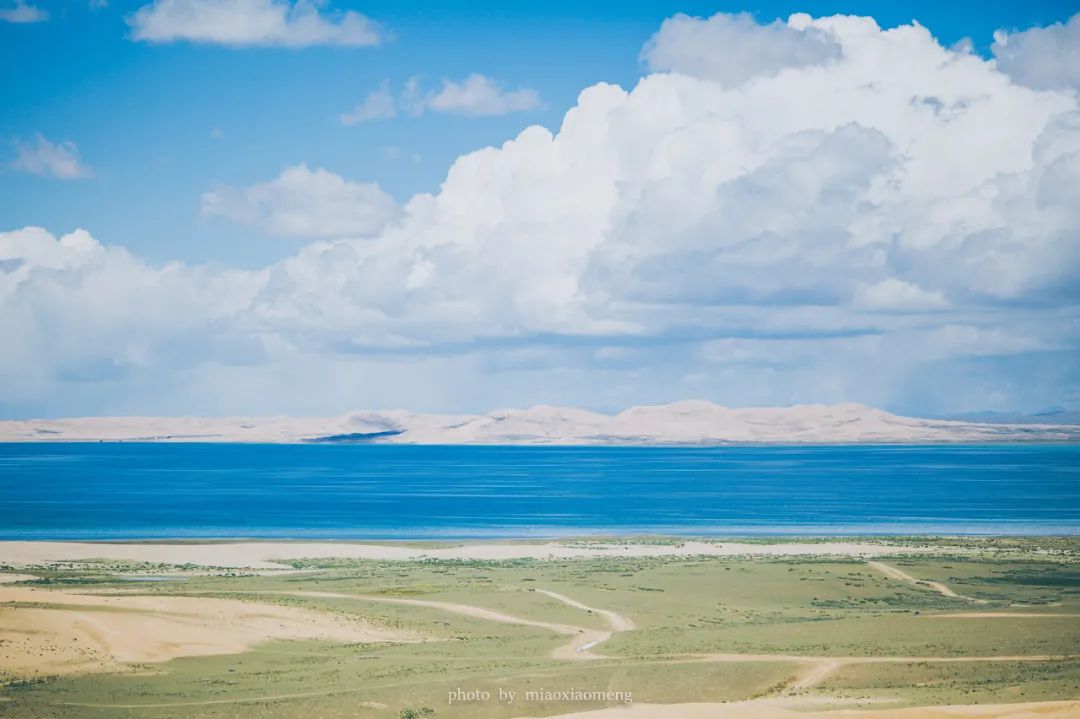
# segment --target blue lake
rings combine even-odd
[[[684,535],[965,533],[972,534],[1080,533],[1080,446],[1001,445],[995,446],[700,447],[464,447],[369,445],[103,444],[0,444],[0,539],[105,539],[183,537],[280,537],[356,539],[426,539],[663,533]]]

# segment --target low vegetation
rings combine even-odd
[[[973,552],[882,559],[914,579],[945,584],[961,596],[949,597],[919,582],[897,581],[857,559],[797,558],[678,558],[487,562],[302,560],[287,572],[262,577],[234,572],[194,572],[175,581],[131,582],[132,577],[171,576],[178,568],[114,563],[85,563],[33,570],[41,579],[16,585],[40,587],[42,607],[50,607],[47,591],[106,592],[235,599],[319,610],[422,637],[420,644],[344,644],[327,641],[271,641],[241,653],[190,657],[103,673],[39,678],[0,675],[0,716],[18,718],[211,719],[240,716],[273,719],[368,717],[379,719],[501,719],[552,714],[618,704],[622,699],[526,701],[527,692],[574,690],[631,694],[633,702],[725,701],[782,696],[877,707],[949,703],[998,703],[1080,698],[1080,544],[1073,539],[1023,540],[973,541]],[[531,622],[608,632],[611,620],[595,609],[612,610],[633,623],[590,649],[599,658],[579,661],[551,656],[569,638],[536,625],[504,623],[439,609],[437,603],[479,607]],[[454,691],[467,690],[488,700],[449,702]],[[583,609],[536,590],[548,590],[592,609]],[[20,612],[24,607],[7,603],[0,612]],[[397,602],[422,599],[424,606]]]

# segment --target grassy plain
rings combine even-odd
[[[41,596],[33,604],[0,600],[0,615],[11,623],[28,610],[73,611],[49,600],[49,592],[213,598],[315,610],[426,640],[410,644],[269,639],[239,653],[183,657],[155,663],[121,663],[96,673],[2,675],[0,717],[157,719],[247,717],[290,719],[334,717],[485,719],[551,715],[621,704],[623,700],[525,700],[527,690],[631,692],[633,703],[725,702],[775,697],[811,709],[1080,700],[1080,539],[941,540],[935,554],[879,558],[914,581],[898,579],[857,558],[785,557],[626,558],[498,561],[386,561],[327,559],[291,561],[293,572],[260,576],[235,570],[190,573],[179,581],[133,582],[130,578],[178,571],[175,567],[117,562],[84,562],[16,569],[40,578],[4,586],[36,589]],[[600,640],[555,657],[578,630]],[[449,695],[456,690],[491,693],[486,701],[448,703]],[[461,607],[481,608],[522,621],[514,624],[462,612]],[[599,609],[611,610],[634,627],[620,630]],[[949,597],[925,582],[937,582],[959,595]],[[543,589],[592,608],[584,609],[542,592]],[[0,637],[0,672],[6,641]]]

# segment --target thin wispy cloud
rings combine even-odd
[[[323,3],[309,0],[155,0],[151,4],[143,6],[128,18],[133,39],[152,43],[190,42],[238,47],[257,46],[276,46],[294,48],[327,45],[360,47],[379,45],[386,37],[385,29],[357,11],[331,12],[323,10]]]
[[[0,7],[0,21],[19,24],[25,24],[41,22],[48,20],[50,14],[43,9],[24,0],[15,0],[14,4],[6,4]]]
[[[536,90],[528,88],[509,89],[495,79],[474,72],[461,81],[444,79],[438,90],[424,90],[419,77],[410,78],[395,96],[389,82],[385,80],[351,111],[340,115],[341,124],[350,125],[373,120],[394,118],[400,113],[416,117],[428,112],[468,116],[499,116],[542,108],[544,104]]]
[[[54,143],[38,132],[30,141],[14,140],[16,158],[9,164],[13,169],[41,176],[48,176],[64,180],[71,180],[84,178],[92,176],[92,170],[82,162],[78,148],[74,142],[68,141]]]
[[[460,82],[444,80],[441,89],[428,97],[425,104],[428,109],[435,112],[476,116],[495,116],[536,109],[543,106],[538,93],[534,89],[523,88],[508,90],[501,87],[499,83],[484,75],[473,73]]]
[[[389,80],[384,80],[379,87],[368,95],[363,102],[358,105],[351,111],[340,115],[340,121],[346,126],[377,119],[387,119],[395,117],[398,111],[398,103],[391,91]]]
[[[423,158],[421,154],[414,151],[410,152],[396,146],[389,145],[380,148],[380,153],[385,159],[396,161],[406,160],[414,164],[421,162]]]

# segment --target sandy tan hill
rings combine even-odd
[[[1080,441],[1080,427],[1068,425],[1010,425],[923,419],[900,416],[860,404],[808,405],[732,409],[698,399],[662,405],[633,407],[612,416],[571,407],[538,406],[523,410],[501,410],[482,415],[433,415],[401,411],[359,411],[328,418],[296,417],[212,418],[172,417],[98,417],[0,422],[0,442],[51,441],[263,442],[278,443],[321,442],[368,442],[414,444],[562,444],[566,445],[645,444],[808,443],[902,443],[1026,441]]]

